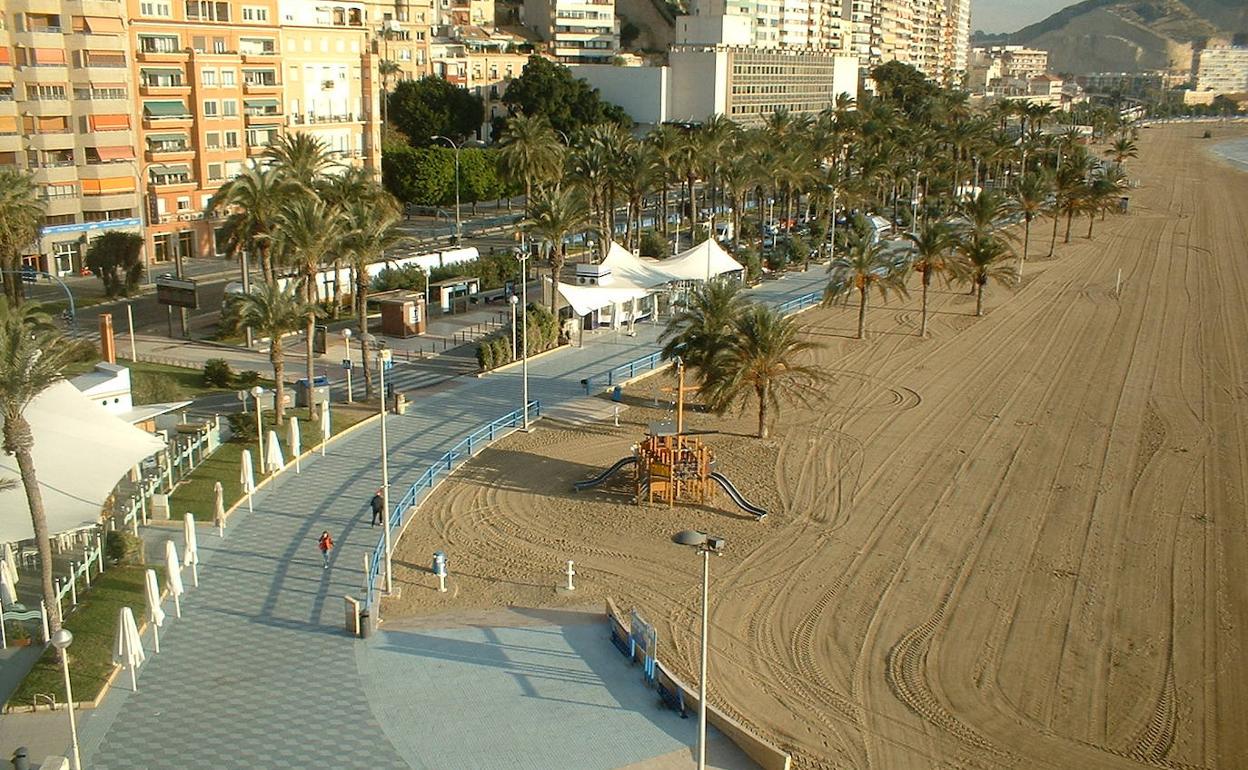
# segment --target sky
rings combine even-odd
[[[972,0],[972,8],[971,29],[997,33],[1002,32],[1012,33],[1027,25],[1041,20],[1064,7],[1074,4],[1077,0]]]

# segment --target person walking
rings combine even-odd
[[[323,560],[323,569],[327,569],[329,565],[329,555],[334,546],[334,541],[327,530],[323,530],[318,540],[318,547],[321,552]]]
[[[379,488],[371,499],[370,503],[372,514],[372,521],[370,526],[375,526],[383,523],[384,503],[382,495],[383,490]]]

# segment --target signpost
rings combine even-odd
[[[166,306],[168,311],[169,327],[169,336],[173,338],[173,308],[178,307],[182,316],[182,323],[183,333],[186,334],[186,309],[198,309],[198,300],[197,285],[195,279],[188,279],[166,274],[157,277],[155,281],[158,303]]]

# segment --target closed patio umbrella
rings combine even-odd
[[[197,572],[198,556],[197,536],[194,515],[188,512],[184,519],[184,539],[183,566],[191,567],[192,585],[198,588],[198,577]]]
[[[11,544],[6,542],[0,552],[0,557],[3,561],[4,569],[9,572],[10,579],[13,586],[17,585],[19,581],[19,577],[16,568],[16,563]]]
[[[17,604],[17,597],[14,584],[7,568],[0,568],[0,601],[3,607],[12,607]]]
[[[180,607],[180,597],[184,590],[181,578],[181,564],[178,558],[176,547],[172,540],[167,540],[165,549],[166,583],[168,589],[174,600],[175,617],[181,618]]]
[[[300,464],[299,459],[301,452],[301,440],[298,420],[295,416],[288,417],[288,447],[296,467],[296,474],[300,473]]]
[[[327,444],[332,434],[330,415],[330,410],[328,405],[328,401],[322,402],[321,415],[322,442],[321,447],[323,457],[325,454]]]
[[[163,624],[166,615],[160,605],[161,603],[156,571],[150,568],[145,571],[145,595],[147,610],[147,617],[153,628],[154,640],[154,651],[159,654],[159,629]]]
[[[280,443],[279,443],[276,431],[270,430],[268,433],[268,442],[266,448],[266,464],[271,473],[275,473],[284,467],[285,463]]]
[[[219,537],[223,537],[223,533],[225,524],[225,515],[223,499],[223,488],[221,482],[218,481],[214,483],[214,522],[218,530]]]
[[[247,497],[247,501],[249,512],[252,511],[252,497],[255,487],[254,477],[251,454],[250,450],[243,450],[241,457],[241,461],[240,482]]]
[[[132,611],[130,607],[122,607],[119,611],[118,627],[113,656],[113,662],[129,669],[133,690],[137,692],[137,671],[139,667],[146,659],[138,629]]]

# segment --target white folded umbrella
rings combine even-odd
[[[117,635],[114,649],[113,660],[115,664],[127,667],[129,671],[133,690],[137,692],[137,671],[140,665],[145,662],[146,658],[136,623],[130,607],[122,607],[119,611],[119,617]]]
[[[322,454],[324,457],[327,444],[332,434],[331,422],[330,417],[330,412],[327,401],[322,402],[321,412],[322,447]]]
[[[186,512],[184,520],[184,538],[183,565],[191,567],[192,585],[198,588],[198,577],[197,573],[198,557],[197,535],[195,521],[193,514]]]
[[[219,536],[223,536],[223,532],[225,523],[225,513],[223,499],[223,488],[221,482],[218,481],[214,483],[214,523],[218,529]]]
[[[181,618],[180,607],[180,597],[184,590],[181,578],[181,566],[173,540],[167,540],[165,549],[166,583],[168,589],[174,600],[175,617]]]
[[[244,492],[247,496],[247,500],[249,511],[252,510],[252,498],[255,488],[252,460],[250,450],[243,450],[241,457],[240,483]]]
[[[166,615],[161,607],[160,594],[155,569],[148,568],[145,572],[145,596],[147,608],[147,618],[153,627],[154,639],[154,651],[159,654],[159,629],[163,624]]]
[[[11,579],[7,568],[0,568],[0,599],[5,607],[11,607],[17,604],[17,597],[14,584]]]
[[[285,463],[280,443],[279,443],[276,431],[270,430],[268,433],[268,440],[266,448],[266,463],[270,472],[275,472],[284,467]]]
[[[288,447],[296,466],[296,473],[300,472],[299,458],[301,453],[301,440],[298,420],[295,416],[288,417]]]
[[[19,583],[19,577],[16,568],[16,563],[11,544],[6,542],[0,552],[0,556],[3,560],[5,568],[9,573],[10,580],[15,587]]]

